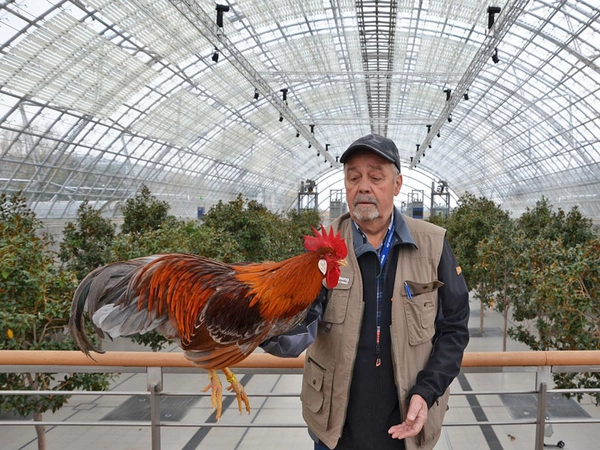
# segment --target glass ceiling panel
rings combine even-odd
[[[0,4],[0,188],[4,193],[22,190],[41,217],[71,219],[81,201],[88,199],[109,215],[119,216],[117,205],[145,184],[160,198],[170,202],[174,214],[195,218],[197,208],[232,199],[240,193],[280,212],[295,206],[300,180],[323,179],[322,208],[326,208],[327,189],[339,182],[341,166],[335,161],[352,140],[373,130],[383,130],[397,142],[404,165],[405,190],[430,190],[431,181],[446,180],[455,196],[467,192],[485,196],[518,214],[544,196],[565,209],[578,205],[586,215],[600,221],[600,10],[590,1],[504,0],[361,0],[362,10],[351,0],[222,1],[231,9],[223,15],[224,28],[216,27],[215,2],[168,0],[16,0]],[[421,149],[415,169],[407,168],[419,145],[428,140],[431,147]],[[490,30],[488,6],[501,7]],[[429,136],[428,124],[437,127]],[[282,88],[289,89],[284,103]],[[490,59],[496,48],[498,61]]]

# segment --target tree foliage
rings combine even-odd
[[[312,234],[311,226],[318,226],[319,217],[316,212],[308,211],[289,213],[287,217],[278,215],[270,211],[264,206],[253,200],[245,201],[240,193],[236,199],[228,203],[220,202],[209,210],[203,217],[203,225],[213,230],[219,230],[231,236],[233,240],[237,242],[239,251],[243,260],[251,262],[261,262],[267,260],[279,261],[297,255],[303,251],[303,245],[302,234]]]
[[[25,198],[19,195],[8,196],[4,193],[0,197],[0,303],[0,350],[72,350],[77,347],[65,333],[70,311],[70,302],[75,286],[75,277],[71,272],[58,270],[54,262],[54,255],[49,249],[51,241],[47,235],[40,232],[41,223],[27,206]],[[107,388],[109,377],[102,374],[67,374],[59,378],[55,373],[0,373],[0,390],[32,390],[41,389],[64,390],[84,389],[101,390]],[[37,421],[48,410],[55,411],[68,401],[69,396],[0,396],[0,411],[9,411],[24,416],[33,415]],[[39,448],[44,448],[45,444],[43,428],[38,426]]]
[[[77,278],[81,280],[92,270],[105,264],[110,261],[111,248],[115,234],[115,226],[109,219],[103,218],[100,211],[93,208],[86,199],[78,209],[76,222],[68,222],[63,231],[63,239],[60,245],[59,258],[67,268],[76,274]]]
[[[509,222],[510,218],[509,214],[493,202],[483,197],[478,198],[466,192],[459,200],[458,207],[453,210],[451,215],[447,217],[444,224],[447,230],[447,236],[462,270],[466,282],[470,289],[474,289],[478,283],[476,278],[474,278],[475,266],[477,262],[477,245],[491,234],[495,227]]]
[[[215,230],[201,225],[196,221],[172,220],[166,222],[156,230],[150,230],[140,235],[120,234],[113,240],[111,260],[116,261],[163,253],[186,253],[200,255],[225,262],[235,262],[241,259],[237,242],[227,233],[221,230]]]
[[[495,228],[490,235],[477,246],[478,261],[476,265],[475,275],[480,296],[490,302],[495,300],[494,307],[505,314],[512,308],[512,317],[517,325],[507,330],[511,337],[527,345],[534,350],[571,350],[596,349],[600,347],[600,261],[598,257],[600,245],[589,219],[584,218],[576,208],[565,214],[560,208],[556,212],[548,201],[542,198],[533,209],[529,209],[518,219],[511,224]],[[578,373],[574,374],[555,374],[554,379],[559,387],[566,388],[597,386],[600,379],[599,374]],[[600,396],[596,396],[596,401],[600,401]]]
[[[154,196],[146,185],[142,185],[139,192],[132,198],[128,199],[121,208],[124,220],[121,230],[122,233],[138,235],[152,230],[156,230],[170,217],[168,213],[170,209],[168,202],[159,200]]]

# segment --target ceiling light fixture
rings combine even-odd
[[[287,98],[288,88],[279,89],[281,90],[279,91],[282,92],[282,98],[283,102],[287,105]]]
[[[463,97],[465,101],[466,99],[468,102],[469,98],[469,95],[468,90],[464,93]]]
[[[257,89],[255,89],[254,96],[254,100],[258,100],[259,98],[259,93]]]
[[[217,63],[219,59],[219,52],[216,46],[215,48],[211,58],[213,62]]]
[[[218,4],[216,5],[217,17],[216,22],[218,27],[223,28],[223,13],[225,12],[229,12],[230,8],[228,5],[222,5]]]
[[[498,50],[496,47],[495,50],[491,57],[493,62],[496,64],[499,62]]]
[[[452,115],[449,115],[447,119],[449,123],[452,122]]]
[[[494,23],[495,19],[495,15],[500,13],[501,12],[501,8],[497,6],[491,6],[487,8],[488,18],[488,29],[491,29]]]
[[[446,94],[446,101],[449,101],[451,96],[452,90],[450,89],[445,89],[444,91]]]

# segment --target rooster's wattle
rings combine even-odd
[[[240,412],[244,403],[248,412],[250,408],[248,399],[242,387],[228,367],[242,360],[252,353],[261,342],[287,331],[303,320],[309,307],[320,291],[324,281],[329,289],[337,285],[340,273],[339,265],[344,265],[348,247],[338,233],[314,230],[315,236],[304,236],[304,246],[307,252],[280,262],[272,262],[232,265],[189,254],[171,254],[155,255],[111,264],[98,268],[86,276],[74,294],[69,325],[70,334],[82,350],[89,356],[91,351],[98,351],[85,334],[84,313],[88,315],[98,336],[113,338],[145,333],[154,329],[169,339],[177,340],[187,358],[195,365],[208,370],[211,383],[205,390],[212,388],[212,406],[217,408],[217,419],[221,416],[222,388],[216,369],[222,370],[236,395]]]

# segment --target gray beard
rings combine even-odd
[[[373,197],[366,195],[363,196],[357,196],[354,201],[354,207],[353,214],[356,221],[366,222],[376,220],[380,214],[378,201]],[[372,202],[372,204],[366,206],[356,205],[360,202],[366,202],[364,201]]]

